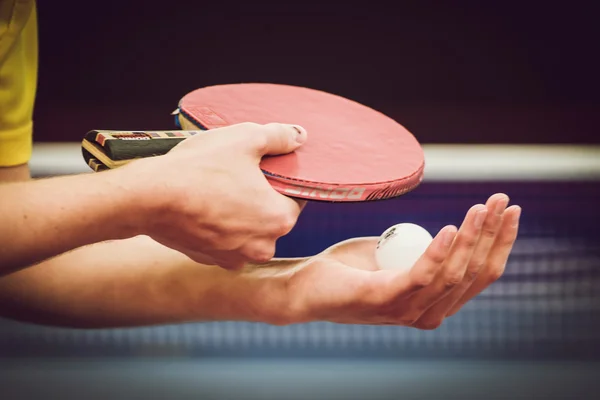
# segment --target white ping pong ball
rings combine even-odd
[[[378,241],[375,253],[376,263],[380,269],[410,270],[416,262],[422,255],[433,240],[433,238],[427,230],[418,225],[410,223],[403,223],[392,226],[383,232]]]

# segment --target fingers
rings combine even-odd
[[[349,241],[324,254],[341,265],[354,266],[361,260],[374,268],[354,269],[353,280],[344,280],[343,270],[333,273],[330,264],[324,271],[331,273],[332,287],[337,287],[345,296],[334,295],[332,290],[322,291],[334,300],[335,309],[333,321],[351,323],[361,323],[410,326],[420,329],[435,329],[450,314],[459,310],[461,306],[479,293],[501,276],[517,235],[520,208],[516,206],[507,208],[509,198],[502,193],[490,197],[485,205],[476,205],[470,209],[458,231],[451,225],[441,230],[423,255],[410,271],[377,270],[373,254],[374,239],[358,241]],[[354,253],[363,254],[359,258]]]
[[[448,254],[442,262],[442,267],[435,276],[432,283],[420,290],[407,300],[410,304],[411,309],[409,319],[415,321],[419,320],[423,313],[433,305],[442,299],[463,280],[467,266],[473,254],[479,239],[484,221],[488,210],[481,204],[472,207],[468,212],[462,225],[457,233],[451,248]]]
[[[254,225],[260,225],[260,231],[257,231],[255,227],[250,226],[245,228],[240,227],[236,232],[229,235],[229,239],[232,244],[231,248],[223,249],[228,251],[233,255],[240,257],[243,261],[253,263],[264,263],[269,261],[275,256],[277,240],[291,232],[297,223],[300,214],[305,203],[296,201],[283,195],[277,194],[271,198],[267,211],[265,210],[261,219],[254,221]]]
[[[262,235],[265,239],[275,241],[281,237],[290,233],[295,226],[300,216],[303,206],[307,203],[298,202],[293,199],[276,192],[269,200],[268,209],[264,211],[264,218],[256,223],[261,225]]]
[[[486,261],[500,229],[503,221],[503,215],[509,200],[507,196],[503,194],[495,194],[489,198],[486,207],[488,211],[487,216],[483,225],[480,237],[472,256],[467,266],[462,282],[455,287],[443,300],[436,303],[423,314],[416,323],[416,326],[431,327],[439,326],[455,303],[459,301],[475,280]]]
[[[292,152],[301,146],[307,139],[307,133],[305,129],[299,125],[295,125],[275,123],[270,123],[265,125],[249,124],[239,124],[240,134],[248,137],[244,138],[250,147],[251,152],[259,158],[259,159],[266,155],[277,155],[286,154]]]
[[[503,218],[502,225],[489,253],[485,267],[478,275],[476,279],[456,304],[452,307],[447,316],[453,315],[460,310],[463,305],[476,296],[501,277],[503,273],[509,256],[511,252],[518,234],[519,221],[521,212],[520,206],[511,206],[505,212]]]
[[[438,272],[449,251],[456,234],[456,226],[445,226],[435,237],[422,256],[411,270],[407,272],[403,271],[381,270],[377,268],[374,256],[375,248],[378,238],[367,238],[370,240],[348,240],[328,253],[343,263],[354,267],[358,264],[358,269],[373,272],[366,275],[359,287],[362,289],[354,299],[367,308],[376,309],[370,315],[371,322],[379,323],[397,319],[394,323],[402,325],[410,325],[411,323],[405,320],[405,315],[401,312],[396,319],[393,309],[400,302],[406,303],[406,297],[430,284]]]
[[[405,298],[431,284],[436,276],[440,271],[444,261],[449,253],[453,241],[457,233],[456,226],[446,226],[439,232],[423,254],[408,273],[403,272],[396,275],[389,285],[383,286],[377,281],[389,278],[388,271],[378,271],[373,276],[375,287],[387,287],[386,293],[382,293],[382,296],[392,302]]]
[[[427,249],[423,255],[415,264],[409,273],[411,285],[411,290],[414,291],[421,289],[432,283],[434,279],[442,268],[444,262],[449,254],[453,242],[457,234],[457,228],[454,226],[447,226],[441,230],[434,240]]]
[[[301,126],[289,124],[276,123],[260,124],[248,122],[210,130],[201,135],[197,135],[181,142],[172,150],[183,148],[187,148],[198,145],[198,141],[203,141],[203,148],[211,142],[206,142],[207,138],[213,141],[212,145],[218,144],[227,147],[230,152],[236,150],[248,153],[259,160],[266,155],[280,155],[292,152],[304,144],[307,139],[307,130]]]

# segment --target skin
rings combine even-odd
[[[237,164],[197,156],[206,147],[214,154],[223,143],[208,134],[197,146],[191,141],[168,156],[131,164],[127,168],[90,175],[30,181],[27,166],[0,169],[0,196],[2,215],[1,265],[4,273],[0,280],[0,316],[38,324],[84,328],[124,327],[199,321],[249,321],[283,325],[321,320],[346,324],[392,324],[424,329],[434,329],[501,276],[518,233],[519,206],[507,206],[509,198],[501,193],[491,196],[485,204],[472,206],[459,228],[448,226],[441,229],[428,249],[409,272],[378,269],[373,258],[377,237],[357,238],[341,242],[314,256],[292,259],[271,259],[276,239],[291,229],[304,206],[274,192],[267,183],[250,196],[232,196],[226,182],[237,188],[245,179],[252,188],[264,179],[257,166],[261,153],[281,152],[298,145],[289,143],[299,134],[283,128],[280,134],[265,134],[266,141],[244,142],[243,128],[239,133]],[[184,167],[213,172],[219,178],[207,183],[208,172],[198,179],[194,174],[175,174]],[[207,201],[203,191],[208,187],[213,195],[219,191],[221,202]],[[157,193],[179,197],[178,203],[161,201]],[[234,207],[245,218],[230,218],[225,207]],[[107,206],[90,209],[89,202],[101,198]],[[262,230],[253,227],[258,217],[270,223]],[[244,126],[256,137],[260,126]],[[281,146],[266,144],[274,136]],[[256,210],[267,203],[267,210]],[[204,210],[216,204],[210,213]]]
[[[374,250],[378,237],[356,238],[337,244],[310,260],[290,274],[289,283],[292,298],[302,298],[301,304],[292,311],[294,321],[297,315],[307,315],[306,321],[323,320],[341,323],[360,324],[388,324],[409,326],[421,329],[434,329],[440,326],[447,317],[456,313],[468,302],[501,277],[518,232],[518,222],[521,209],[517,206],[505,208],[508,198],[502,193],[490,197],[486,205],[478,205],[470,208],[458,232],[454,226],[443,227],[424,254],[408,273],[388,270],[379,270],[374,259]]]
[[[183,253],[195,261],[219,265],[228,269],[237,269],[249,262],[267,262],[274,256],[276,240],[291,231],[304,205],[274,191],[258,167],[262,156],[293,152],[306,140],[307,134],[301,127],[281,124],[241,124],[220,129],[184,141],[166,155],[137,161],[125,167],[92,175],[67,176],[24,182],[11,182],[0,185],[0,236],[2,243],[0,250],[0,275],[15,271],[79,247],[103,241],[124,239],[139,235],[147,235],[158,242]]]

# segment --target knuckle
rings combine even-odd
[[[273,234],[277,236],[282,236],[290,232],[294,227],[297,221],[297,217],[290,213],[281,212],[277,212],[272,215],[271,220],[273,227]]]
[[[427,259],[437,264],[442,264],[445,260],[445,255],[440,251],[431,247],[429,247],[426,251],[425,256],[426,254]]]
[[[422,274],[418,274],[415,276],[411,277],[411,286],[413,290],[417,290],[422,289],[428,286],[433,282],[435,275],[436,274],[430,273],[428,274],[424,273]]]
[[[505,247],[503,248],[508,248],[512,247],[515,241],[517,236],[515,232],[510,234],[504,235],[500,238],[499,242],[501,246]]]
[[[262,127],[263,131],[267,133],[269,135],[276,137],[281,140],[282,139],[278,136],[283,132],[284,132],[283,125],[279,123],[267,123]]]
[[[451,289],[453,288],[462,282],[464,278],[464,274],[460,273],[452,272],[450,273],[446,273],[444,277],[444,283],[445,289]]]
[[[208,232],[203,235],[202,240],[207,248],[217,251],[227,251],[232,250],[236,247],[231,239],[227,240],[223,238],[227,237],[219,232],[213,230]]]
[[[488,275],[488,281],[491,283],[495,282],[502,277],[503,274],[505,269],[505,266],[500,266],[502,267],[491,268]]]
[[[260,245],[256,245],[251,247],[246,253],[247,257],[249,257],[251,261],[259,263],[264,263],[270,261],[274,257],[276,249],[274,244],[261,243]]]
[[[474,269],[469,269],[467,270],[465,275],[464,280],[465,281],[469,283],[473,282],[477,278],[480,268],[472,268]]]
[[[495,228],[491,226],[484,226],[482,230],[481,235],[482,237],[488,239],[492,239],[496,237],[497,232]]]
[[[479,272],[483,270],[484,266],[484,260],[475,260],[470,263],[470,264],[465,275],[465,279],[469,281],[472,281],[478,276]]]
[[[280,218],[279,224],[280,230],[282,234],[286,234],[290,232],[294,227],[297,219],[294,216],[287,214]]]
[[[251,143],[253,148],[257,149],[258,151],[263,152],[267,150],[269,145],[269,140],[267,136],[265,135],[252,135],[251,138],[252,143]]]
[[[474,235],[470,234],[466,235],[465,235],[461,238],[460,242],[464,247],[469,248],[474,248],[478,242],[478,238]]]

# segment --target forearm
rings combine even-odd
[[[0,276],[34,264],[78,247],[107,240],[129,237],[135,234],[134,214],[136,200],[125,182],[118,181],[120,176],[112,171],[98,174],[80,175],[0,184]]]
[[[198,264],[181,254],[158,244],[147,237],[139,236],[132,239],[101,243],[85,247],[0,279],[0,315],[22,321],[44,324],[77,327],[111,327],[138,326],[196,321],[237,320],[278,323],[277,318],[283,306],[285,283],[280,275],[283,270],[298,264],[301,260],[280,260],[271,262],[272,269],[268,265],[232,272],[218,267]]]
[[[17,165],[19,166],[7,167],[0,167],[0,183],[17,182],[27,181],[27,180],[31,179],[30,169],[28,164]]]

